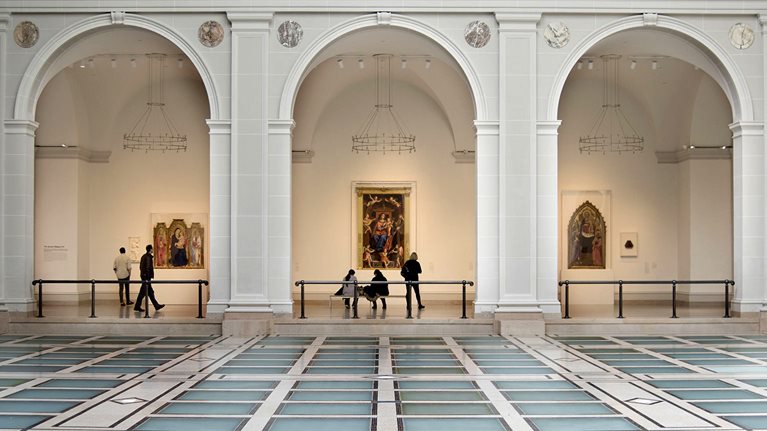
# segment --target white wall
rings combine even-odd
[[[207,124],[208,106],[201,82],[194,71],[177,69],[171,61],[165,88],[166,110],[180,132],[188,136],[188,151],[178,153],[132,152],[122,149],[122,135],[130,130],[146,107],[145,69],[107,71],[115,76],[96,79],[101,92],[96,98],[90,84],[92,77],[74,75],[78,68],[66,69],[52,80],[40,97],[37,121],[41,124],[36,145],[55,145],[64,137],[80,148],[95,148],[112,150],[108,163],[91,163],[76,159],[38,159],[36,165],[36,212],[35,249],[37,254],[42,245],[64,241],[75,243],[77,248],[70,252],[67,264],[47,262],[35,256],[35,277],[54,278],[78,277],[88,279],[113,279],[112,263],[120,247],[128,247],[128,237],[140,237],[143,246],[152,242],[151,213],[209,213],[209,142]],[[178,286],[158,286],[156,290],[159,301],[168,304],[197,303],[196,285]],[[208,279],[208,269],[198,270],[156,270],[156,279]],[[99,293],[117,299],[117,285],[97,287]],[[131,285],[132,298],[138,294],[139,285]],[[133,269],[132,279],[139,279],[138,264]],[[206,222],[206,261],[207,257],[208,226]]]
[[[292,189],[292,279],[341,279],[354,264],[355,251],[351,233],[353,208],[352,181],[412,181],[416,183],[416,199],[417,217],[411,226],[411,249],[417,252],[423,269],[422,279],[475,279],[476,236],[475,164],[456,164],[451,154],[453,146],[450,124],[433,100],[414,87],[394,81],[392,86],[395,97],[395,109],[416,137],[416,152],[412,154],[356,154],[351,151],[351,137],[361,125],[372,106],[374,82],[366,81],[344,89],[319,114],[316,130],[298,132],[304,117],[296,116],[296,137],[311,136],[312,142],[294,142],[294,148],[311,148],[316,153],[310,164],[294,163]],[[425,287],[424,292],[460,292],[460,287]],[[401,280],[398,269],[384,272],[389,280]],[[372,271],[357,271],[360,281],[372,278]],[[311,288],[318,291],[335,291],[337,286]],[[296,105],[300,106],[303,97],[311,97],[302,89]],[[404,287],[392,287],[393,291],[404,291]]]
[[[593,74],[592,78],[569,79],[565,87],[560,105],[559,166],[559,192],[578,190],[610,190],[612,197],[610,219],[606,221],[610,239],[606,251],[614,278],[628,280],[709,278],[732,278],[732,185],[731,160],[691,160],[676,164],[658,164],[655,153],[661,142],[679,142],[672,147],[679,148],[690,143],[682,139],[703,145],[728,139],[729,107],[721,91],[711,79],[704,79],[691,103],[695,104],[691,118],[659,118],[648,115],[648,109],[658,113],[654,106],[644,106],[625,92],[621,95],[623,111],[645,140],[644,152],[636,154],[579,154],[578,138],[587,134],[597,115],[602,96],[600,74]],[[635,257],[620,257],[620,232],[637,232],[639,256]],[[644,295],[648,298],[670,298],[670,288],[633,286],[624,291],[628,294],[664,292],[660,295]],[[594,270],[568,271],[568,279],[593,279],[595,274]],[[560,225],[569,221],[570,214],[560,210]],[[559,261],[560,272],[565,272],[565,262]],[[566,242],[560,240],[560,247],[566,247]],[[702,289],[695,292],[707,292],[712,289]]]

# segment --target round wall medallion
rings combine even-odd
[[[733,46],[741,50],[749,48],[753,44],[755,37],[753,29],[749,25],[742,23],[736,23],[729,29],[729,39]]]
[[[38,40],[39,34],[38,27],[33,23],[29,21],[23,21],[16,26],[13,35],[14,35],[14,39],[17,45],[23,48],[29,48],[35,45]]]
[[[224,29],[217,21],[211,20],[205,22],[199,27],[198,36],[200,43],[207,47],[216,47],[224,40]]]
[[[549,24],[548,24],[544,30],[543,36],[549,46],[553,48],[562,48],[570,41],[570,33],[568,28],[563,22],[554,22]]]
[[[300,24],[291,20],[287,20],[280,24],[277,33],[280,44],[285,47],[292,48],[297,46],[303,37],[303,30]]]
[[[466,26],[465,33],[465,41],[471,46],[475,48],[481,48],[485,46],[490,39],[491,35],[489,27],[487,24],[481,21],[473,21]]]

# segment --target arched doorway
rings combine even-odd
[[[463,68],[440,43],[411,29],[373,26],[344,34],[322,48],[303,72],[292,116],[296,123],[292,141],[292,279],[340,279],[349,268],[356,268],[360,282],[371,279],[373,269],[379,269],[391,280],[400,281],[399,267],[411,251],[417,251],[427,279],[474,279],[476,274],[476,185],[474,121],[477,110],[476,98],[467,82],[472,80],[459,71]],[[391,54],[391,86],[395,107],[411,132],[416,135],[416,152],[411,154],[358,154],[351,151],[351,136],[357,131],[375,102],[376,68],[374,54]],[[376,250],[368,249],[365,218],[371,216],[358,201],[366,189],[384,191],[394,189],[407,191],[410,206],[402,251],[387,252],[388,261],[384,261]],[[444,302],[460,300],[460,286],[436,286],[423,289],[425,301]],[[320,295],[325,301],[335,288],[326,288]],[[404,293],[404,286],[391,286],[392,293]],[[283,93],[283,102],[293,99]]]
[[[740,258],[743,254],[741,232],[746,219],[738,196],[744,193],[742,175],[743,136],[752,133],[747,123],[751,118],[750,98],[738,69],[722,50],[696,29],[676,19],[658,17],[658,27],[643,27],[642,16],[614,22],[589,36],[567,63],[567,82],[562,85],[557,101],[551,105],[559,109],[559,167],[560,227],[568,223],[576,206],[587,200],[596,201],[607,214],[606,262],[603,268],[587,268],[572,264],[572,241],[565,229],[560,229],[559,254],[560,279],[579,280],[734,279],[741,284],[737,303],[746,304],[750,295],[762,296],[761,288],[752,285]],[[623,113],[645,139],[643,152],[579,152],[579,141],[597,121],[605,85],[602,77],[603,55],[620,55],[616,62],[621,85],[619,89]],[[602,314],[613,315],[613,289],[591,289],[584,287],[574,301],[588,304],[592,314],[602,304]],[[714,303],[721,307],[722,296],[721,287],[685,286],[678,297],[691,304]],[[670,302],[670,286],[632,289],[625,297],[645,303]],[[657,307],[648,307],[647,314],[657,313]],[[661,316],[668,313],[669,307],[662,307]],[[743,124],[749,131],[741,134]]]

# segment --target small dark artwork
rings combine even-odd
[[[204,228],[195,221],[189,229],[183,219],[174,219],[167,228],[165,223],[157,223],[154,229],[155,268],[204,268]]]
[[[358,268],[363,269],[382,268],[400,268],[404,263],[404,257],[407,251],[408,219],[408,192],[401,190],[358,190],[358,229],[361,237],[358,243]]]
[[[605,269],[605,236],[606,228],[604,219],[599,210],[589,201],[585,201],[573,214],[568,225],[568,269],[579,268]]]

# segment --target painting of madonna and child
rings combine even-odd
[[[605,269],[605,236],[606,228],[604,218],[598,209],[590,201],[585,201],[576,210],[571,217],[568,226],[568,269],[582,268]]]
[[[357,221],[358,239],[357,243],[358,269],[393,269],[402,267],[409,252],[408,247],[409,223],[409,190],[401,188],[395,189],[378,188],[374,189],[357,189]]]
[[[199,222],[193,222],[188,227],[185,219],[173,219],[168,226],[164,221],[156,223],[154,229],[154,260],[155,268],[197,269],[204,268],[204,229]]]

